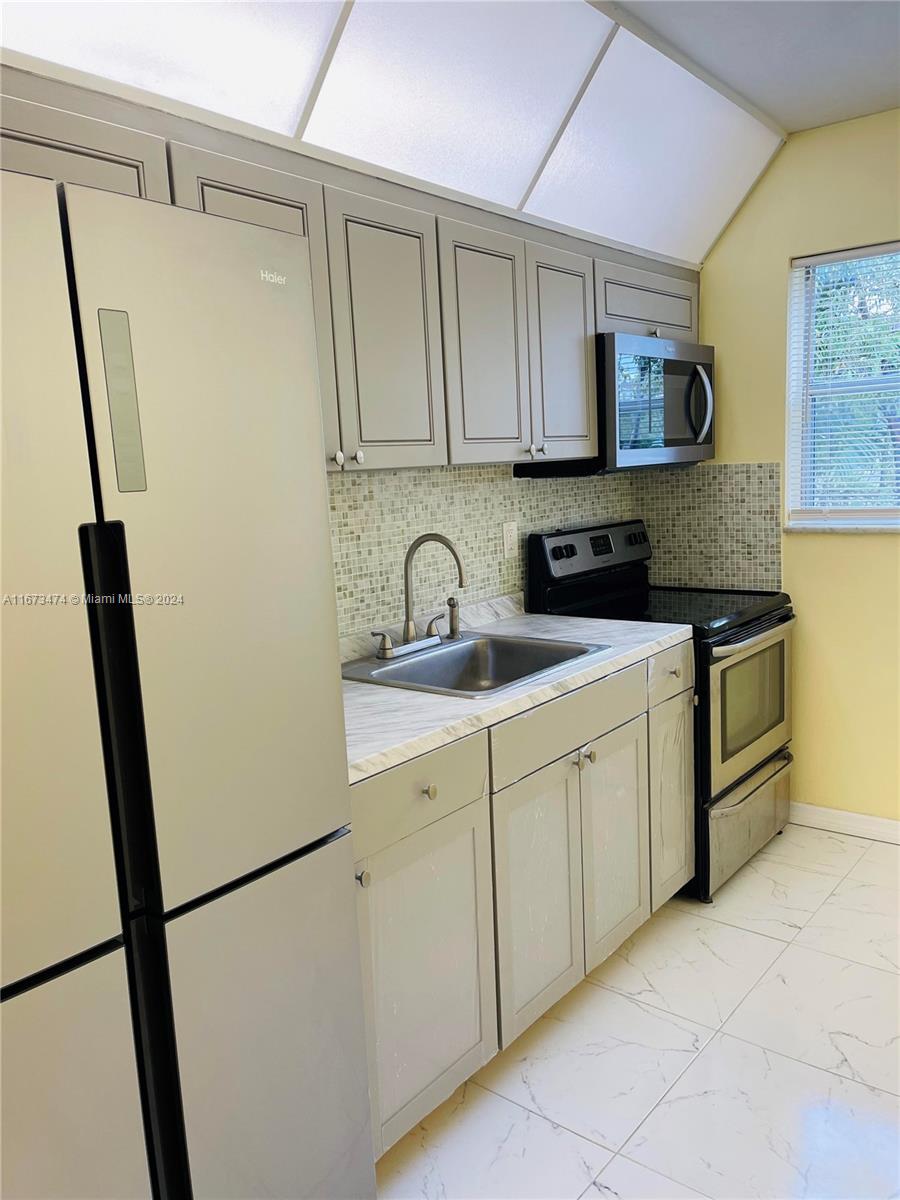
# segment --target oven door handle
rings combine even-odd
[[[702,444],[710,430],[714,413],[714,397],[712,385],[708,375],[704,367],[698,363],[695,367],[704,389],[706,400],[706,409],[703,423],[696,438],[696,445]]]
[[[755,636],[733,644],[713,647],[710,653],[714,659],[728,658],[747,650],[778,640],[787,629],[795,623],[796,617],[791,617],[786,621]]]

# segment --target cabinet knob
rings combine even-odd
[[[363,452],[360,448],[350,457],[359,465],[363,465],[365,461],[365,457]]]
[[[546,444],[542,444],[538,449],[538,453],[545,455],[549,452],[548,451]]]
[[[528,448],[526,452],[533,458],[535,458],[537,453],[537,448],[533,442]]]
[[[422,795],[433,801],[437,799],[438,793],[437,785],[432,783],[422,788]]]
[[[366,888],[370,886],[371,880],[371,873],[367,870],[363,870],[355,874],[356,880],[361,887]]]
[[[597,750],[594,748],[588,750],[579,749],[576,755],[575,762],[580,771],[584,771],[588,762],[592,764],[597,763]]]
[[[682,671],[681,667],[679,666],[669,669],[669,674],[677,678],[681,678]]]
[[[345,457],[342,450],[338,449],[332,457],[332,461],[339,467],[343,466],[345,461]]]

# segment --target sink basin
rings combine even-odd
[[[345,679],[470,698],[489,695],[544,673],[564,663],[609,649],[608,645],[594,645],[532,638],[465,633],[458,639],[394,660],[362,659],[344,665],[342,673]]]

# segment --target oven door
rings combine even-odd
[[[795,617],[791,616],[779,624],[747,637],[746,631],[732,641],[710,647],[709,686],[710,708],[710,776],[712,797],[717,796],[787,744],[791,738],[791,645]]]

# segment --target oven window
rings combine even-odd
[[[785,717],[784,672],[785,644],[782,640],[724,669],[722,673],[721,694],[722,762],[727,761],[783,722]]]

